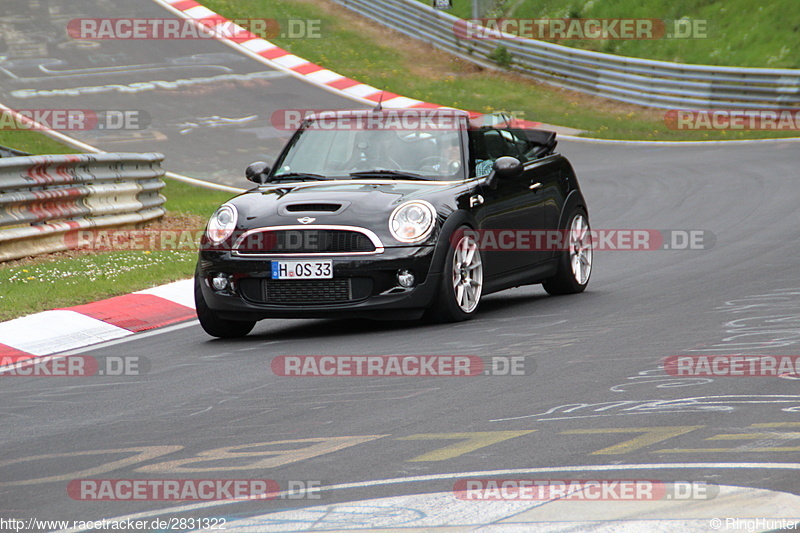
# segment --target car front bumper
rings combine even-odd
[[[333,265],[333,280],[271,280],[272,261],[295,261],[299,258],[289,256],[265,258],[232,256],[229,252],[201,251],[196,273],[205,303],[222,318],[230,320],[259,320],[267,318],[343,318],[410,319],[419,318],[436,296],[442,275],[434,267],[434,246],[388,247],[381,253],[367,256],[318,256],[301,258],[311,260],[331,260]],[[415,275],[415,284],[409,288],[402,288],[397,281],[397,273],[401,270],[409,270]],[[214,290],[210,279],[220,273],[225,274],[231,282],[226,290]],[[336,291],[344,291],[344,301],[319,301]],[[280,303],[270,298],[272,294],[279,295]]]

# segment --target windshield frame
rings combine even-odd
[[[350,174],[354,172],[368,172],[372,170],[376,170],[376,179],[398,181],[403,181],[403,177],[399,175],[395,177],[388,174],[378,177],[377,174],[380,170],[396,170],[400,174],[407,172],[411,175],[417,174],[432,182],[462,182],[474,178],[470,155],[470,142],[468,134],[469,124],[467,117],[455,116],[459,127],[447,130],[446,134],[454,133],[458,135],[457,143],[460,157],[458,170],[452,174],[441,174],[421,172],[417,169],[394,168],[390,165],[386,167],[357,169],[344,169],[338,172],[321,171],[320,169],[308,170],[309,173],[322,174],[328,179],[323,181],[364,181],[365,177],[355,178]],[[288,170],[282,168],[286,160],[314,124],[315,118],[310,117],[305,119],[283,148],[268,175],[268,184],[271,180],[286,182],[291,181],[291,178],[281,179],[282,175],[296,172],[305,173],[305,171],[292,168]],[[410,133],[417,132],[431,132],[436,133],[436,130],[430,130],[422,128],[418,130],[409,130]],[[420,177],[409,177],[408,180],[419,181]],[[370,132],[370,129],[361,129],[356,131]],[[286,171],[281,173],[281,169]]]

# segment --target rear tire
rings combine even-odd
[[[482,257],[478,244],[470,234],[471,228],[462,225],[451,237],[451,241],[457,239],[456,245],[447,252],[438,294],[430,313],[436,321],[446,323],[468,320],[476,313],[481,299],[483,284],[483,270]]]
[[[576,208],[571,213],[567,222],[565,235],[566,249],[559,252],[557,273],[554,277],[547,280],[542,284],[546,292],[553,295],[573,294],[583,292],[588,284],[591,273],[593,257],[591,235],[588,216],[583,208]]]
[[[256,321],[238,321],[223,319],[213,310],[209,308],[203,296],[201,286],[202,281],[199,277],[195,277],[195,282],[194,293],[197,316],[202,327],[209,335],[221,338],[237,338],[246,336],[255,326]]]

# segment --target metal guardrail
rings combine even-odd
[[[78,240],[74,237],[78,231],[134,225],[163,216],[165,198],[159,192],[165,185],[161,178],[164,174],[161,164],[165,156],[155,153],[98,153],[100,154],[49,155],[0,158],[0,262],[47,252],[59,251],[76,247]]]
[[[556,85],[619,101],[660,108],[699,109],[771,109],[800,107],[800,70],[734,67],[684,64],[627,57],[582,50],[531,39],[517,38],[464,39],[464,21],[415,0],[332,0],[337,3],[395,30],[471,61],[484,64],[493,63],[489,56],[500,46],[504,46],[511,56],[511,68]],[[456,32],[456,23],[462,29]],[[481,30],[482,36],[489,30]]]

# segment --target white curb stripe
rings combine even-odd
[[[301,65],[304,65],[310,62],[293,54],[289,54],[275,59],[273,61],[287,68],[293,69]]]
[[[18,350],[37,355],[47,355],[88,345],[132,335],[133,332],[71,310],[50,310],[0,323],[0,342]]]
[[[253,52],[258,53],[278,47],[271,43],[260,38],[255,38],[245,42],[241,44],[241,46]]]
[[[364,84],[359,84],[347,88],[342,91],[357,97],[365,97],[369,95],[373,95],[381,92],[381,91],[371,86]]]
[[[193,291],[194,287],[192,279],[178,281],[164,285],[136,292],[136,294],[147,294],[159,297],[177,304],[185,306],[195,310],[194,296]]]
[[[329,84],[333,82],[344,78],[345,77],[328,69],[324,69],[309,74],[305,77],[308,79],[315,82],[323,84]]]
[[[383,105],[384,105],[388,108],[406,108],[425,103],[425,102],[418,100],[410,98],[399,96],[401,97],[396,97],[383,101]]]
[[[216,13],[203,5],[199,6],[193,7],[183,12],[186,15],[191,18],[198,20],[202,19],[216,15]]]

